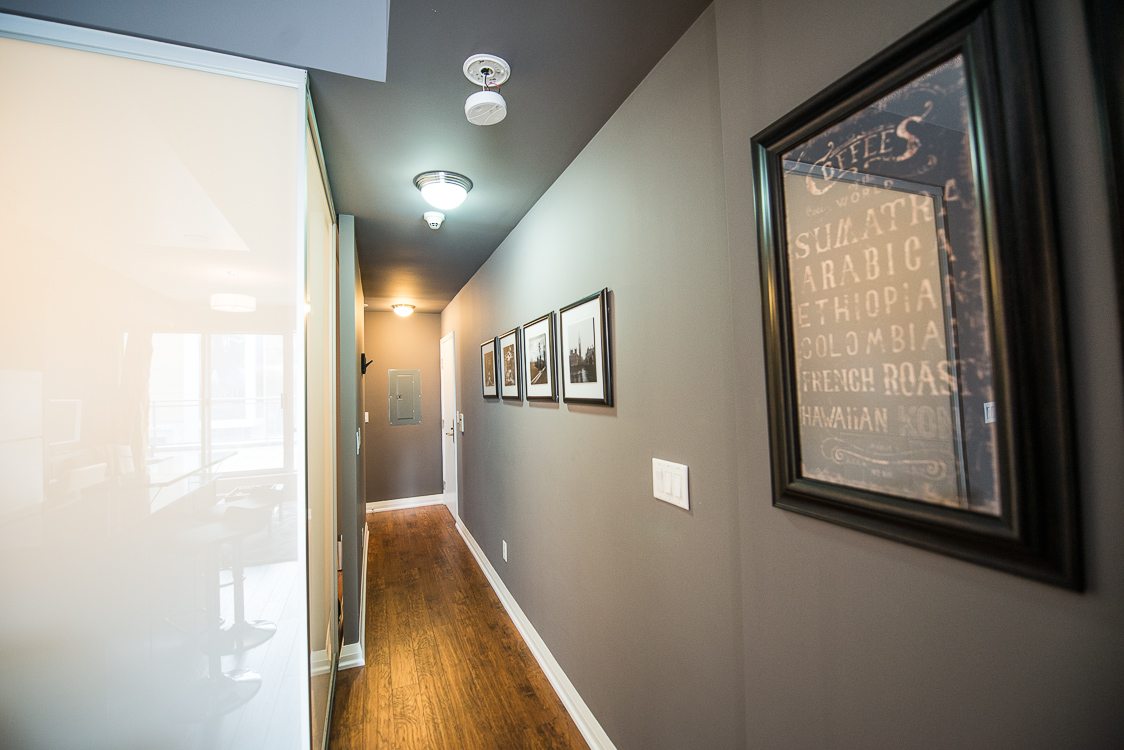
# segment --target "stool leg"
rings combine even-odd
[[[244,568],[242,562],[242,547],[240,539],[231,542],[231,555],[233,582],[234,622],[228,631],[241,650],[249,650],[266,642],[276,634],[276,624],[265,620],[247,621],[245,617],[245,591]]]

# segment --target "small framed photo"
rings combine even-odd
[[[509,399],[521,400],[522,396],[521,390],[519,332],[518,327],[499,336],[499,357],[501,369],[500,398]]]
[[[496,338],[481,343],[481,372],[482,394],[484,398],[498,398],[499,394],[497,384]]]
[[[523,372],[523,379],[526,386],[526,399],[531,400],[557,400],[557,372],[555,354],[555,314],[551,312],[522,326]]]
[[[613,397],[611,378],[611,366],[608,288],[569,305],[560,311],[560,324],[562,343],[561,367],[563,400],[567,402],[588,403],[612,405]]]

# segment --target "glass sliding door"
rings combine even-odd
[[[307,285],[308,313],[306,325],[307,369],[307,432],[309,511],[308,535],[309,625],[309,665],[313,748],[326,748],[328,743],[330,708],[340,647],[339,590],[337,582],[336,506],[338,391],[337,367],[338,357],[338,248],[335,217],[319,166],[319,157],[310,128],[306,137],[307,191]]]
[[[0,746],[20,748],[308,748],[310,741],[307,616],[304,396],[305,76],[303,72],[103,33],[0,15],[0,255],[0,611]]]

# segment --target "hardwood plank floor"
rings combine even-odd
[[[368,514],[370,537],[367,564],[366,666],[338,674],[329,746],[337,750],[427,749],[491,750],[584,748],[588,747],[458,533],[445,505]]]

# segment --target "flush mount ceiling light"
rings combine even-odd
[[[415,306],[411,304],[399,303],[391,306],[392,311],[397,315],[401,317],[408,317],[414,312]]]
[[[510,65],[500,57],[490,54],[477,54],[468,58],[463,65],[463,72],[469,81],[483,88],[469,96],[465,103],[465,114],[470,123],[481,126],[486,126],[498,123],[506,117],[507,111],[506,102],[497,89],[510,78]]]
[[[215,293],[210,295],[210,306],[212,310],[222,312],[254,312],[256,309],[256,298],[250,295],[231,293]]]
[[[436,209],[449,210],[457,208],[465,199],[473,186],[472,181],[465,176],[454,172],[436,170],[419,174],[414,179],[414,183],[421,193],[424,200]]]

